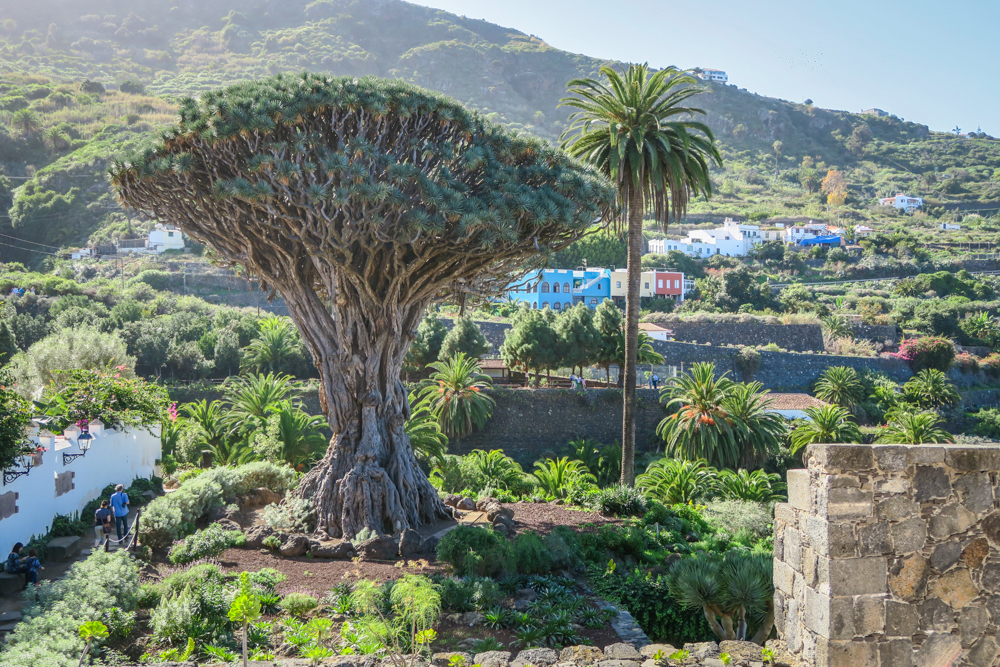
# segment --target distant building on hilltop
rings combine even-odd
[[[897,193],[895,197],[884,198],[880,199],[880,205],[885,206],[891,206],[909,213],[922,206],[923,202],[922,198],[916,197],[911,197],[901,193]]]
[[[876,108],[872,108],[870,109],[864,110],[860,113],[863,115],[871,115],[877,117],[886,117],[890,115],[889,113],[883,110]]]
[[[120,239],[115,242],[117,252],[132,252],[138,254],[161,254],[168,250],[184,250],[185,244],[183,232],[177,227],[156,224],[153,230],[149,231],[147,239]]]
[[[722,83],[728,83],[728,76],[726,72],[721,70],[708,68],[699,68],[696,72],[699,77],[703,80],[712,81]]]
[[[952,223],[942,222],[939,227],[942,230],[948,231],[952,231],[961,230],[961,225],[957,223]]]

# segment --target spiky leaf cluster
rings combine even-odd
[[[181,102],[179,125],[163,133],[158,145],[111,168],[112,181],[124,203],[162,219],[181,224],[192,236],[214,247],[226,259],[249,266],[278,288],[287,274],[330,293],[329,271],[340,273],[373,298],[427,296],[445,289],[476,293],[492,276],[506,275],[522,267],[524,254],[540,255],[570,243],[611,208],[615,194],[596,173],[541,141],[508,132],[449,99],[400,82],[369,78],[337,78],[305,74],[246,83]]]

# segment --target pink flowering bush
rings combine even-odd
[[[64,388],[56,391],[51,384],[46,391],[44,403],[46,413],[61,422],[61,429],[71,423],[86,424],[99,419],[110,430],[161,423],[167,413],[168,395],[164,388],[137,378],[122,377],[120,373],[92,369],[67,371],[63,375]]]
[[[954,346],[950,340],[933,337],[906,339],[900,345],[899,351],[892,356],[907,361],[914,373],[930,368],[944,372],[948,370],[955,358],[955,351]]]
[[[958,368],[964,373],[973,373],[980,370],[980,362],[979,358],[971,354],[963,352],[955,355],[953,363]]]

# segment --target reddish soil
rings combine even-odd
[[[228,549],[217,559],[213,559],[223,570],[233,572],[256,571],[266,567],[281,571],[287,578],[278,588],[279,593],[284,594],[293,591],[303,591],[322,597],[339,583],[367,579],[381,581],[397,579],[407,574],[423,574],[446,573],[449,568],[432,558],[408,561],[367,561],[359,562],[310,558],[306,557],[289,558],[252,549]],[[572,509],[550,503],[529,503],[504,504],[512,510],[519,531],[534,531],[544,535],[559,525],[566,525],[582,531],[593,530],[604,524],[620,524],[621,520],[604,517],[594,512]],[[146,572],[154,577],[164,577],[176,570],[163,561],[154,563]],[[422,535],[431,535],[455,523],[447,521],[420,529]],[[256,516],[251,515],[248,526],[256,521]]]

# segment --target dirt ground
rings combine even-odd
[[[231,572],[254,571],[264,568],[272,568],[284,574],[288,578],[277,587],[280,594],[296,591],[306,592],[321,597],[327,594],[337,584],[365,579],[383,581],[397,579],[407,574],[425,574],[446,573],[449,568],[432,557],[408,561],[369,561],[359,562],[302,557],[290,558],[254,549],[230,549],[214,560],[223,570]],[[515,521],[519,532],[532,531],[545,535],[558,525],[566,525],[582,531],[595,530],[605,523],[620,524],[621,520],[604,517],[594,512],[571,509],[551,503],[511,503],[504,506],[513,510]],[[160,561],[147,569],[148,576],[160,579],[179,569]],[[426,537],[454,525],[455,521],[447,521],[421,528],[419,532]],[[251,525],[258,519],[250,515],[246,524]]]

